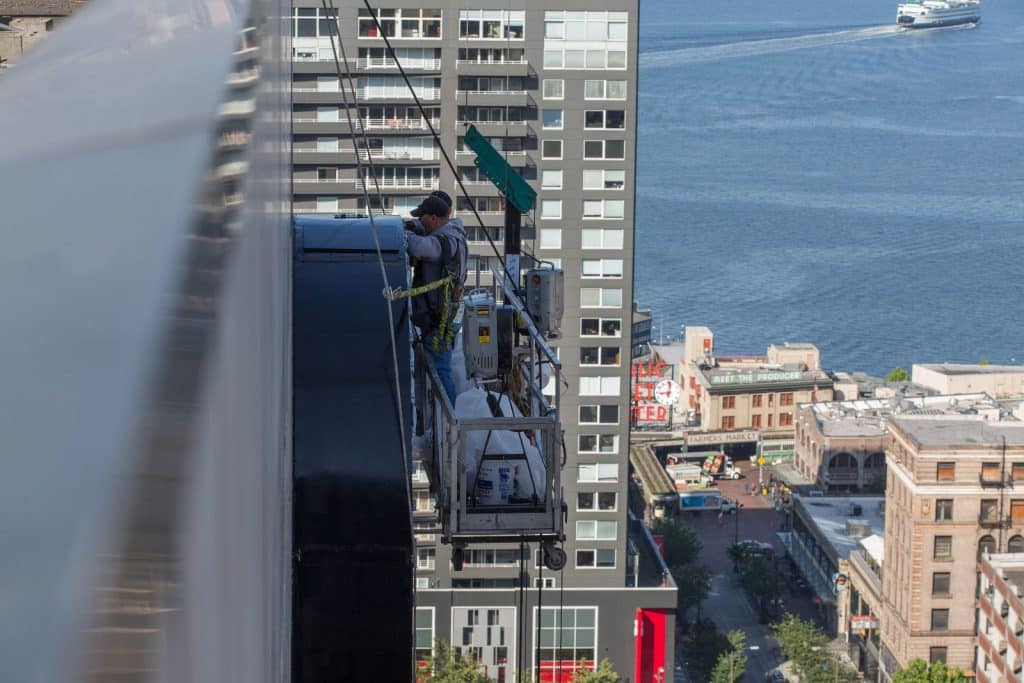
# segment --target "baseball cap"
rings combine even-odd
[[[443,217],[447,217],[450,213],[450,205],[446,204],[442,199],[434,195],[430,195],[423,199],[419,206],[410,212],[412,216],[419,217],[426,214]]]
[[[445,192],[441,190],[436,190],[430,193],[432,194],[430,195],[440,198],[450,209],[453,205],[452,197]]]

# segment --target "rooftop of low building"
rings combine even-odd
[[[947,375],[993,374],[1024,374],[1024,365],[967,364],[960,364],[944,363],[942,364],[915,364],[915,367],[921,367],[936,372]]]
[[[886,419],[901,415],[953,415],[976,414],[999,410],[999,403],[984,393],[929,396],[904,396],[885,398],[798,404],[798,408],[811,410],[820,432],[826,436],[841,437],[865,437],[880,436],[886,432]]]
[[[852,551],[861,547],[861,541],[872,535],[884,535],[884,496],[839,496],[813,497],[794,494],[794,501],[804,510],[812,525],[817,528],[819,538],[831,546],[838,557],[848,558]]]
[[[956,447],[973,448],[981,445],[1000,446],[1004,443],[1008,446],[1017,446],[1024,445],[1024,423],[1011,414],[1000,412],[995,418],[989,419],[979,414],[951,413],[908,415],[894,416],[893,423],[922,447]]]

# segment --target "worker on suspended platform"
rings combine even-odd
[[[405,222],[407,232],[407,250],[414,268],[412,285],[414,292],[418,287],[427,289],[412,298],[412,322],[419,328],[423,345],[453,407],[456,397],[451,371],[451,356],[455,335],[454,322],[462,296],[467,270],[468,249],[465,230],[460,219],[451,217],[452,201],[445,192],[436,191],[425,198],[411,214],[414,218]]]

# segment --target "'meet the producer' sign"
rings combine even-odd
[[[798,371],[791,371],[785,372],[780,371],[776,372],[757,372],[736,374],[718,375],[711,376],[711,382],[713,385],[736,384],[746,384],[766,382],[776,382],[800,380],[802,373]]]

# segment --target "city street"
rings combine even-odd
[[[783,514],[775,511],[771,498],[746,494],[744,486],[753,487],[758,481],[757,468],[748,471],[743,461],[744,477],[735,481],[721,480],[715,483],[726,497],[737,501],[743,506],[737,515],[725,515],[720,519],[714,513],[702,513],[694,517],[684,516],[681,521],[696,528],[703,546],[701,562],[709,566],[713,574],[712,588],[709,597],[701,607],[701,614],[714,620],[722,632],[738,629],[746,632],[749,650],[747,674],[743,681],[760,682],[765,680],[765,674],[782,661],[769,627],[758,622],[757,613],[739,584],[727,554],[728,547],[738,540],[752,539],[773,544],[776,557],[781,562],[785,552],[776,535],[785,520]],[[786,612],[793,612],[804,618],[815,618],[815,609],[808,594],[799,591],[789,583],[789,591],[783,594],[783,607]],[[764,482],[768,481],[768,469],[764,474]]]

